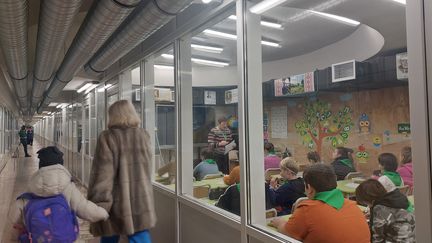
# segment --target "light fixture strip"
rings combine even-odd
[[[195,49],[211,52],[220,53],[223,51],[223,48],[210,46],[195,44],[191,44],[191,47]]]
[[[401,4],[406,5],[406,0],[392,0],[394,1]]]
[[[278,29],[282,29],[282,25],[278,23],[266,21],[260,21],[260,23],[261,25],[266,27]],[[227,18],[233,20],[237,20],[237,17],[235,15],[231,15]]]
[[[317,14],[331,19],[351,25],[356,26],[360,24],[360,22],[355,20],[340,16],[326,13],[310,10],[309,11],[315,14]]]
[[[206,64],[210,65],[214,65],[223,67],[225,66],[229,66],[229,63],[224,62],[214,61],[203,59],[196,58],[192,58],[191,60],[196,63]]]
[[[175,68],[172,66],[164,65],[160,65],[156,64],[155,63],[154,68],[163,69],[167,69],[172,70]]]
[[[260,14],[283,3],[287,0],[265,0],[255,5],[250,8],[250,12],[257,14]]]
[[[86,84],[76,91],[79,93],[80,93],[85,90],[93,84],[91,83],[86,83]]]
[[[223,38],[228,38],[229,36],[229,39],[236,40],[238,36],[222,32],[212,30],[208,29],[207,29],[203,31],[205,33],[212,36]],[[261,41],[261,44],[264,45],[274,47],[280,47],[282,46],[278,43],[269,41]]]

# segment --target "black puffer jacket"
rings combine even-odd
[[[237,215],[240,215],[240,195],[239,188],[236,183],[227,188],[224,194],[220,196],[219,200],[216,204],[216,206],[226,210]]]
[[[332,164],[333,168],[337,176],[337,180],[344,180],[347,174],[351,172],[356,172],[356,171],[353,166],[352,162],[349,158],[345,157],[340,157],[336,159],[335,160]],[[342,162],[346,161],[352,165],[352,167],[349,166]]]

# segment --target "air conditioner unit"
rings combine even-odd
[[[154,95],[155,101],[164,102],[173,102],[172,93],[171,89],[167,88],[155,88],[154,91]]]

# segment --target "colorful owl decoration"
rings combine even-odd
[[[363,113],[364,114],[361,114],[359,121],[359,129],[361,133],[369,133],[370,131],[370,123],[369,118],[367,114]]]
[[[369,152],[367,152],[363,144],[358,147],[358,151],[356,153],[356,158],[357,158],[359,163],[366,163],[368,161],[369,157]]]

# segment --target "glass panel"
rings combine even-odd
[[[97,123],[96,127],[96,131],[97,137],[105,128],[106,120],[106,116],[105,97],[106,89],[110,87],[110,85],[101,84],[97,89],[96,87],[96,94],[95,92],[96,98],[96,108],[97,118],[96,123]]]
[[[147,108],[154,113],[155,125],[154,132],[156,181],[166,185],[170,189],[174,190],[175,186],[176,156],[176,130],[175,107],[174,67],[173,45],[170,45],[152,56],[149,60],[150,62],[148,72],[146,75],[146,86],[149,87],[147,95],[154,94],[154,107]],[[166,58],[161,55],[168,54],[171,58]],[[146,102],[146,106],[152,105],[151,104]],[[149,91],[153,88],[153,92]],[[148,130],[150,126],[146,126]],[[153,75],[153,80],[150,79]],[[154,131],[148,131],[151,133]]]
[[[236,215],[240,215],[240,170],[238,154],[239,143],[238,138],[238,93],[237,44],[236,40],[237,30],[235,21],[229,20],[228,16],[235,14],[235,8],[232,8],[229,13],[218,17],[222,21],[214,22],[194,32],[191,41],[190,49],[192,69],[192,77],[193,145],[193,174],[194,178],[193,187],[193,196],[197,198],[204,203],[215,205]],[[233,195],[233,198],[228,198],[228,195]],[[220,196],[227,192],[224,196]]]
[[[268,175],[265,195],[253,196],[254,200],[264,200],[268,209],[274,208],[281,219],[280,224],[284,224],[291,214],[294,202],[307,194],[313,200],[313,194],[304,192],[302,173],[308,166],[323,163],[336,171],[338,188],[346,198],[355,200],[355,188],[368,178],[377,178],[389,192],[398,187],[413,203],[410,147],[411,143],[410,127],[405,16],[405,1],[334,1],[289,1],[265,7],[264,2],[249,1],[249,17],[258,19],[253,27],[261,37],[263,89],[262,97],[263,109],[259,117],[263,122],[262,138],[266,143],[264,160],[251,164],[264,165],[262,172]],[[295,210],[294,215],[298,215],[287,224],[288,234],[302,240],[318,237],[313,235],[323,231],[323,236],[332,241],[351,242],[368,241],[369,237],[366,219],[360,215],[347,222],[342,218],[320,218],[317,224],[300,229],[297,221],[306,210]],[[372,201],[357,195],[360,204],[356,211],[365,211],[365,206],[372,205],[378,194],[384,197],[385,190],[373,195],[371,191],[361,189],[362,194],[369,195]],[[363,232],[358,234],[333,235],[327,231],[330,221],[344,232]],[[412,236],[414,228],[412,214],[404,211],[407,221],[407,235]],[[323,188],[310,180],[308,184],[318,192],[330,190],[334,187]],[[384,210],[374,210],[374,217],[381,217]],[[375,232],[385,239],[391,232]],[[331,181],[332,177],[317,173],[316,177],[321,177]],[[278,160],[284,157],[291,157],[279,165]],[[270,231],[276,231],[275,227],[263,225]],[[400,174],[393,174],[399,166]],[[257,187],[263,184],[251,182]],[[255,214],[262,214],[265,212],[251,212]]]

